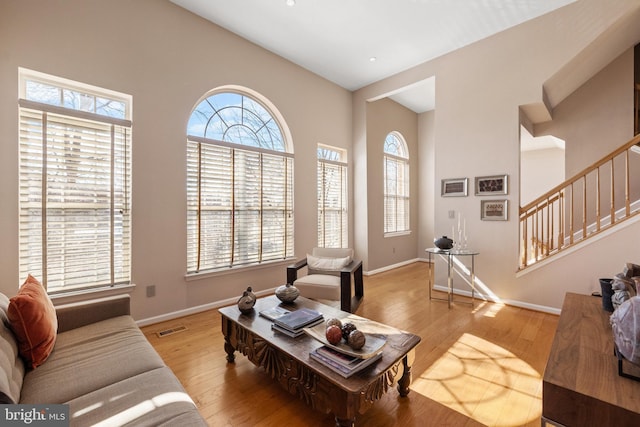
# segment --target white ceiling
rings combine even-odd
[[[286,5],[292,0],[170,0],[176,4],[349,90],[355,90],[472,43],[573,2],[577,0],[295,0],[293,7]],[[430,78],[393,95],[392,99],[419,113],[435,107],[435,82]]]

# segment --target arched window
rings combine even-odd
[[[293,257],[293,156],[274,107],[268,107],[267,100],[257,100],[258,96],[234,89],[209,93],[192,111],[187,128],[187,273],[240,266]]]
[[[407,146],[401,134],[395,131],[387,134],[384,143],[384,234],[390,233],[407,232],[410,230],[409,214],[409,156]]]

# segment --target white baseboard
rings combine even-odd
[[[560,309],[552,307],[533,304],[515,300],[507,300],[492,298],[476,289],[475,294],[475,299],[496,303],[500,303],[516,307],[552,314],[559,315],[561,311]],[[453,289],[453,294],[471,298],[471,291],[467,290]],[[442,285],[434,285],[433,289],[438,291],[447,292],[447,287]]]
[[[417,262],[429,262],[425,259],[419,258],[413,258],[415,259],[408,260],[398,263],[383,267],[378,269],[367,271],[363,271],[363,275],[369,276],[384,272],[397,268]]]
[[[139,320],[135,323],[140,327],[171,320],[182,317],[225,306],[236,303],[240,296],[218,301],[186,309],[168,313],[161,315]],[[273,288],[255,292],[256,296],[259,297],[274,294],[276,288]]]

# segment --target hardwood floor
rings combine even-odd
[[[540,426],[542,377],[558,320],[558,316],[477,300],[474,308],[467,304],[455,303],[449,311],[445,302],[429,301],[427,280],[430,273],[428,264],[420,262],[365,278],[365,296],[356,314],[417,334],[423,339],[416,350],[411,391],[407,398],[400,398],[395,388],[389,392],[368,411],[357,418],[356,426],[536,426]],[[334,426],[333,415],[318,413],[284,390],[263,371],[238,353],[235,364],[226,364],[220,318],[216,309],[182,318],[143,327],[145,335],[182,382],[211,426]],[[155,332],[184,325],[185,331],[159,338]]]

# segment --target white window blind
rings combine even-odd
[[[410,231],[409,212],[409,204],[410,200],[409,185],[409,170],[408,153],[406,144],[400,135],[396,132],[392,132],[386,136],[384,147],[384,233],[392,233]]]
[[[130,247],[131,225],[130,197],[131,179],[131,96],[26,69],[20,68],[19,135],[19,216],[19,264],[21,277],[32,274],[40,279],[50,293],[119,284],[130,283]]]
[[[19,114],[20,126],[20,276],[25,278],[28,272],[39,278],[50,292],[130,282],[130,237],[131,231],[130,192],[131,178],[130,173],[131,125],[130,121],[21,99]]]
[[[279,126],[265,107],[245,95],[225,92],[209,96],[194,109],[189,122],[187,142],[187,273],[194,273],[248,265],[292,257],[294,252],[293,219],[293,156],[285,150],[285,145]]]
[[[317,191],[318,199],[318,247],[343,248],[348,246],[348,220],[347,197],[347,163],[342,160],[344,153],[340,150],[319,146],[318,151]]]

